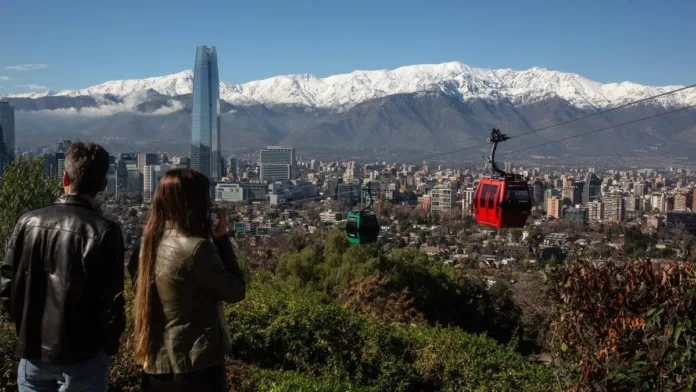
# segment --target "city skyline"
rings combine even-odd
[[[194,69],[191,139],[191,168],[200,172],[213,181],[218,181],[221,177],[221,159],[220,150],[221,146],[220,123],[220,108],[218,68],[216,47],[198,46],[196,50],[196,55]]]

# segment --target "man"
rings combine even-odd
[[[19,219],[9,243],[4,263],[0,269],[0,301],[15,323],[17,336],[16,353],[21,359],[18,370],[19,392],[70,391],[106,391],[111,357],[117,353],[120,336],[125,328],[125,315],[123,293],[124,269],[124,246],[120,227],[94,210],[95,196],[106,188],[109,159],[107,151],[96,143],[73,143],[66,151],[65,170],[62,178],[64,193],[52,206],[26,213]]]

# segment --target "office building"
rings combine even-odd
[[[62,152],[57,152],[56,154],[55,152],[56,173],[56,178],[61,179],[62,179],[64,171],[65,171],[65,154]]]
[[[147,165],[142,168],[139,167],[139,172],[143,173],[143,202],[151,202],[158,182],[162,174],[162,170],[161,166],[157,165]],[[140,162],[140,155],[139,160]]]
[[[221,143],[220,128],[220,114],[219,81],[216,47],[199,46],[196,50],[194,69],[192,115],[192,129],[191,134],[192,138],[191,153],[191,168],[198,171],[207,176],[213,181],[219,181],[221,177],[221,162],[220,147]]]
[[[344,183],[348,184],[351,183],[361,183],[363,179],[362,166],[355,162],[352,161],[347,163],[343,178]]]
[[[109,164],[109,169],[107,173],[107,184],[106,193],[111,196],[116,195],[117,179],[117,165],[113,163]]]
[[[600,199],[601,194],[601,190],[602,180],[592,172],[590,172],[585,176],[584,183],[582,189],[582,197],[581,195],[582,204],[585,205],[593,201]]]
[[[463,215],[472,215],[472,209],[473,201],[475,190],[474,188],[465,188],[462,193],[462,211]]]
[[[544,198],[545,184],[541,181],[536,179],[531,187],[532,198],[534,206],[543,206]]]
[[[430,204],[431,211],[439,211],[444,212],[449,211],[455,208],[456,200],[456,188],[454,184],[441,184],[436,186],[430,191],[431,199],[431,206]]]
[[[588,222],[589,212],[588,208],[582,208],[584,207],[576,208],[572,207],[568,207],[564,210],[563,217],[563,221],[575,222],[584,224]]]
[[[45,153],[44,155],[43,153],[44,175],[47,178],[57,178],[57,163],[56,154]]]
[[[339,183],[337,186],[337,201],[338,201],[350,207],[351,207],[358,203],[360,195],[360,186],[350,183],[347,184],[343,183]]]
[[[674,196],[674,211],[685,211],[691,208],[692,204],[692,196],[691,192],[681,191]]]
[[[15,146],[15,116],[14,109],[9,102],[4,101],[0,101],[0,175],[4,172],[5,168],[14,160]]]
[[[58,152],[65,153],[67,149],[72,143],[72,141],[68,139],[63,139],[58,142],[57,150],[56,151]]]
[[[137,156],[137,165],[139,170],[141,174],[145,175],[145,167],[150,166],[159,165],[159,158],[158,154],[154,153],[139,153]]]
[[[648,194],[648,187],[647,183],[640,181],[633,184],[634,195],[637,197],[642,197]]]
[[[296,174],[296,161],[294,148],[278,146],[270,146],[265,149],[261,150],[259,163],[260,169],[260,178],[267,181],[274,181],[291,180],[295,178]]]
[[[559,196],[552,196],[547,199],[547,206],[546,208],[548,216],[558,219],[561,217],[562,209],[561,211],[562,201]]]
[[[598,200],[593,201],[588,203],[587,202],[589,222],[598,222],[603,220],[604,216],[604,206],[602,202]]]
[[[137,154],[133,153],[120,153],[116,166],[116,196],[118,197],[125,196],[130,194],[139,193],[142,186],[142,174],[138,171],[137,162]],[[137,185],[133,183],[136,180],[141,183]],[[132,171],[136,171],[138,175],[133,174]]]
[[[511,162],[505,162],[504,165],[504,171],[507,173],[512,173],[513,171],[513,166]]]
[[[625,218],[625,212],[624,199],[619,195],[612,195],[614,194],[605,196],[603,201],[604,207],[604,222],[622,222]]]

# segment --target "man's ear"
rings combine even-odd
[[[71,184],[70,179],[67,173],[67,172],[64,171],[62,177],[62,184],[64,188],[66,188],[70,187]]]

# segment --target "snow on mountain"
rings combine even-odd
[[[151,90],[163,95],[173,96],[176,95],[188,94],[192,92],[193,76],[193,72],[189,70],[161,77],[154,77],[143,79],[121,80],[111,81],[84,89],[60,92],[54,95],[63,96],[106,95],[110,94],[119,97],[130,95],[136,92],[147,90]]]
[[[534,68],[522,71],[507,69],[495,70],[473,67],[457,62],[407,66],[391,70],[358,71],[321,78],[308,74],[285,75],[241,84],[220,83],[220,94],[222,99],[236,105],[264,104],[269,105],[298,105],[319,108],[348,108],[369,100],[397,94],[435,91],[459,97],[463,100],[480,99],[495,101],[506,100],[516,105],[523,105],[558,96],[579,108],[604,108],[618,105],[675,89],[681,86],[651,87],[628,82],[602,84],[572,73],[566,73],[540,68]],[[83,89],[53,93],[30,93],[22,96],[33,98],[50,95],[74,97],[84,95],[96,96],[111,95],[118,97],[148,97],[154,95],[172,96],[192,93],[193,75],[190,70],[170,75],[141,79],[112,81]],[[658,99],[659,104],[668,107],[696,105],[696,89],[690,89]],[[149,94],[135,94],[144,91]]]

